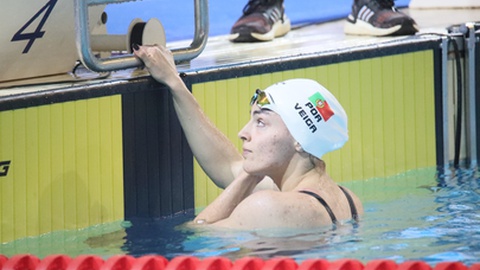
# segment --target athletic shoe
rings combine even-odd
[[[233,42],[245,42],[266,41],[270,41],[277,37],[283,36],[289,32],[291,28],[291,24],[284,11],[283,0],[249,0],[249,1],[243,10],[243,14],[232,27],[229,39]]]
[[[349,15],[345,24],[344,31],[346,34],[359,35],[384,36],[407,35],[412,35],[419,31],[416,23],[412,18],[398,10],[394,5],[394,0],[354,0],[352,7],[352,13]]]

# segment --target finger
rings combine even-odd
[[[152,66],[153,65],[152,61],[152,57],[148,55],[146,51],[142,48],[141,47],[137,50],[134,50],[133,53],[135,57],[136,57],[142,62],[144,66],[148,68]]]
[[[147,66],[154,58],[154,56],[153,51],[149,50],[149,48],[145,46],[136,45],[138,49],[134,48],[134,52],[133,50],[134,55],[141,59]]]
[[[138,44],[134,44],[132,45],[133,53],[134,55],[140,58],[142,58],[144,55],[145,54],[143,49],[142,46],[136,45]]]

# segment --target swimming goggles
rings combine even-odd
[[[270,104],[270,102],[265,92],[259,89],[257,89],[252,97],[250,101],[250,106],[252,106],[256,103],[259,107]]]

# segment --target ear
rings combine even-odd
[[[296,151],[300,153],[301,153],[305,152],[303,148],[302,147],[299,142],[295,141],[294,146]]]

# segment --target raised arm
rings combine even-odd
[[[173,97],[174,107],[188,142],[193,153],[201,167],[217,186],[224,188],[234,180],[243,170],[242,166],[243,158],[229,139],[213,125],[213,123],[208,119],[192,94],[179,76],[174,62],[172,53],[166,48],[159,46],[135,46],[134,54],[141,59],[152,76],[155,80],[168,86]]]

